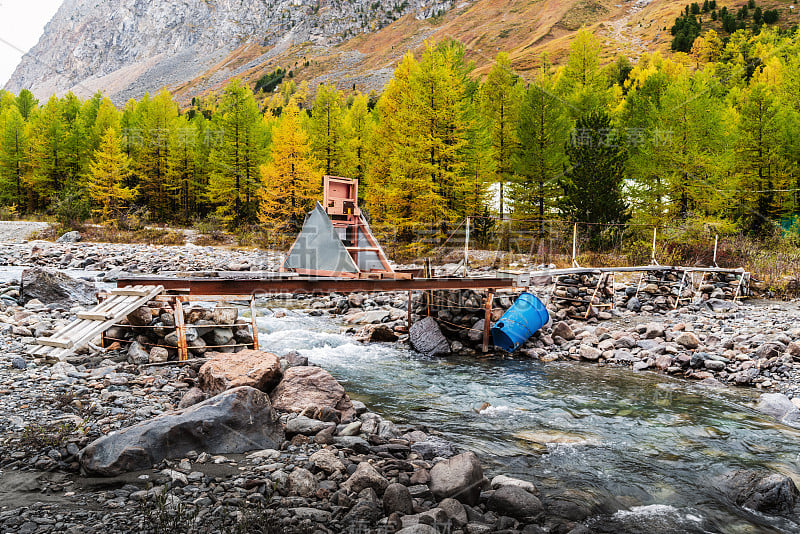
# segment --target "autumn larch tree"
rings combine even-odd
[[[313,155],[305,132],[300,128],[299,107],[293,98],[283,110],[279,123],[273,133],[270,162],[261,167],[260,172],[262,184],[261,203],[258,215],[259,220],[273,229],[295,231],[300,228],[307,212],[311,210],[320,193],[322,173],[319,165]]]
[[[99,148],[95,151],[94,158],[89,167],[89,176],[88,195],[91,201],[99,207],[98,211],[103,221],[118,221],[121,214],[121,209],[126,207],[127,203],[134,198],[136,191],[123,185],[131,170],[131,163],[123,148],[122,139],[113,128],[108,128],[102,138]]]
[[[233,227],[255,222],[257,217],[261,183],[259,169],[263,159],[263,141],[261,116],[251,90],[238,79],[234,79],[226,88],[211,126],[213,141],[209,157],[210,175],[207,193],[210,202],[216,206],[218,214]]]

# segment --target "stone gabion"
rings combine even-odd
[[[161,302],[153,301],[131,313],[122,321],[105,332],[105,336],[108,343],[115,341],[128,345],[129,361],[140,364],[176,360],[178,356],[178,334],[175,324],[175,312],[173,308]],[[238,310],[235,305],[221,302],[212,308],[196,304],[185,304],[183,310],[187,345],[190,356],[202,356],[208,351],[228,353],[237,352],[253,346],[252,324],[247,320],[238,316]]]
[[[456,340],[464,346],[476,348],[482,344],[485,309],[486,292],[470,290],[438,290],[425,293],[415,294],[412,301],[412,313],[416,316],[423,317],[429,314],[436,319],[443,333],[451,340]],[[497,294],[493,300],[491,316],[493,322],[499,320],[505,311],[513,305],[517,295],[509,294]]]

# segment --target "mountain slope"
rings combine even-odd
[[[101,89],[119,101],[198,77],[242,45],[257,46],[276,53],[300,42],[326,48],[358,33],[377,30],[409,12],[422,19],[442,12],[450,6],[450,0],[404,0],[402,4],[387,1],[349,0],[134,0],[66,0],[48,24],[39,42],[23,59],[5,87],[13,92],[29,87],[39,99],[73,90],[83,96]]]
[[[166,86],[183,101],[221,87],[232,77],[239,76],[252,83],[278,67],[293,71],[296,81],[308,80],[311,86],[327,80],[344,88],[355,86],[362,91],[381,90],[403,53],[421,51],[426,40],[457,39],[465,44],[468,59],[475,62],[479,74],[487,71],[498,51],[509,52],[515,69],[524,76],[538,65],[545,51],[551,63],[560,63],[567,56],[571,36],[583,26],[592,29],[603,41],[607,60],[621,53],[634,60],[645,52],[658,50],[668,54],[672,38],[669,29],[687,4],[668,0],[518,0],[293,0],[65,0],[37,45],[25,57],[5,88],[15,92],[29,87],[39,99],[72,90],[83,97],[101,90],[119,103]],[[798,24],[800,10],[789,10],[789,0],[756,1],[761,7],[780,9],[782,28]],[[718,0],[717,6],[737,10],[745,1]],[[706,13],[704,27],[713,24]]]

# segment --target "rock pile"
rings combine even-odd
[[[166,302],[154,301],[130,313],[118,326],[114,326],[105,333],[106,342],[127,344],[129,361],[136,364],[156,363],[178,359],[179,336],[175,324],[175,308]],[[213,308],[197,303],[183,306],[186,339],[190,356],[200,357],[208,351],[226,353],[234,353],[253,347],[254,340],[252,322],[238,316],[238,309],[233,303],[219,302]]]
[[[79,452],[81,469],[91,475],[112,476],[131,470],[154,469],[156,475],[144,475],[156,485],[128,484],[122,489],[84,496],[103,507],[98,513],[57,509],[61,523],[40,530],[75,532],[113,516],[114,529],[155,530],[158,514],[149,512],[164,507],[172,511],[170,521],[190,520],[198,513],[204,516],[203,523],[218,528],[266,523],[281,532],[336,532],[382,530],[403,533],[447,532],[460,533],[507,531],[537,532],[544,521],[572,528],[573,521],[548,514],[533,483],[501,475],[489,482],[477,456],[471,452],[459,453],[451,443],[415,428],[402,429],[389,420],[367,410],[365,404],[351,401],[340,384],[321,368],[290,365],[288,359],[251,350],[250,361],[267,370],[256,376],[229,354],[216,355],[199,369],[200,398],[190,390],[183,395],[196,401],[221,389],[247,380],[268,385],[259,376],[273,374],[276,361],[284,371],[278,386],[236,386],[178,411],[172,411],[99,438]],[[29,515],[0,514],[0,526],[28,530]],[[134,505],[142,514],[121,513]],[[224,382],[209,377],[224,375]],[[238,515],[230,512],[231,506],[240,510]]]
[[[33,241],[25,244],[0,243],[0,266],[33,266],[92,271],[104,271],[97,276],[112,281],[124,274],[152,274],[168,271],[230,271],[277,270],[282,260],[281,255],[270,251],[254,250],[231,250],[190,245],[184,246],[157,246],[137,244],[117,244],[84,242],[66,243],[55,243],[44,241]]]
[[[641,281],[634,285],[628,286],[617,292],[617,306],[631,311],[662,312],[674,309],[678,307],[685,306],[693,302],[713,300],[733,300],[739,286],[740,275],[729,273],[696,273],[694,277],[703,276],[702,282],[697,281],[697,292],[692,286],[692,279],[688,273],[685,278],[682,272],[666,269],[658,271],[648,271]],[[743,284],[738,296],[747,295],[747,286]]]
[[[558,313],[563,317],[582,318],[597,317],[602,320],[610,319],[611,315],[605,310],[611,304],[614,294],[614,290],[610,282],[610,278],[599,271],[589,273],[558,277],[549,307],[553,312]],[[590,310],[589,306],[590,301],[592,305]]]
[[[628,325],[616,320],[605,323],[589,324],[583,321],[559,320],[544,328],[527,343],[521,353],[546,361],[559,359],[596,362],[602,365],[618,365],[632,367],[634,371],[653,370],[698,380],[711,379],[737,386],[754,386],[758,388],[775,388],[792,397],[800,396],[800,329],[795,328],[788,309],[749,306],[722,300],[711,299],[702,304],[695,304],[684,310],[671,310],[651,317],[650,322],[636,321]],[[643,316],[626,311],[623,316]]]
[[[422,323],[424,319],[429,316],[436,320],[441,331],[450,342],[450,350],[445,350],[440,342],[430,344],[437,347],[433,352],[426,349],[417,351],[428,354],[454,352],[469,354],[474,353],[482,345],[484,326],[486,292],[467,290],[438,290],[432,292],[415,294],[412,303],[412,321],[416,324]],[[491,316],[493,322],[499,320],[508,308],[512,307],[516,294],[499,294],[493,299]],[[439,338],[435,334],[425,335],[429,338]]]

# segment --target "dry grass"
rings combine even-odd
[[[137,230],[123,230],[105,226],[89,226],[82,233],[82,241],[113,243],[143,244],[158,245],[185,245],[185,237],[182,231],[154,228],[145,228]]]

